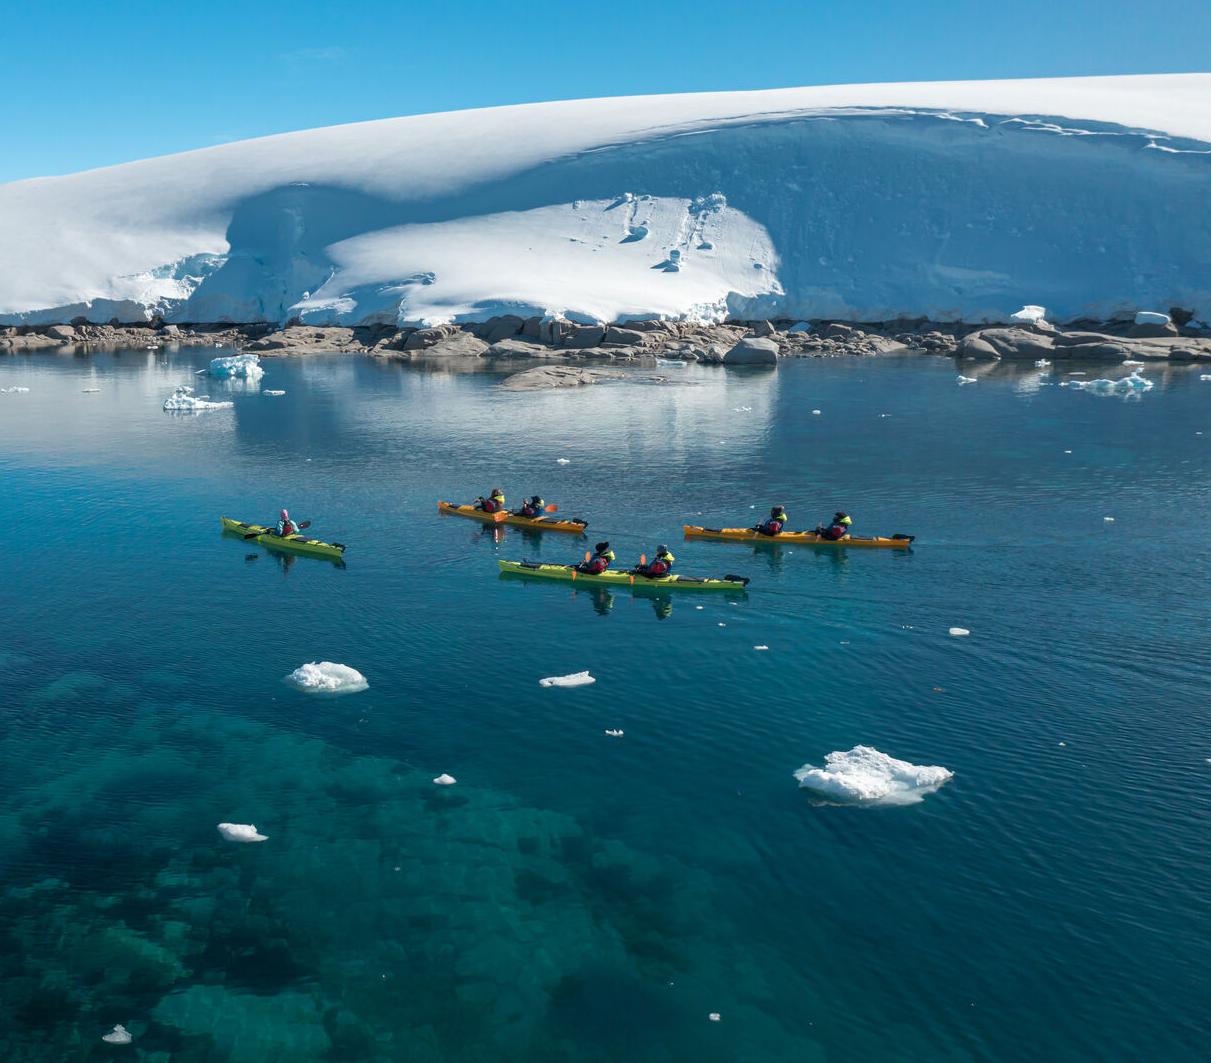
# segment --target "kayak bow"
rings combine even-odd
[[[472,505],[461,505],[442,501],[438,501],[438,509],[440,513],[462,516],[488,523],[495,523],[518,526],[538,530],[583,534],[588,522],[578,519],[563,520],[544,517],[530,518],[511,513],[500,519],[493,513],[486,513]]]
[[[574,565],[562,565],[533,562],[499,560],[498,564],[502,573],[622,587],[699,590],[718,590],[743,591],[749,582],[748,578],[729,574],[722,578],[699,578],[675,574],[659,578],[651,578],[621,570],[611,570],[598,574],[588,574],[578,571]]]
[[[871,537],[848,536],[840,540],[825,539],[814,532],[782,532],[775,536],[768,536],[749,528],[731,528],[715,529],[684,524],[683,531],[686,538],[691,538],[746,542],[777,543],[785,542],[809,545],[896,549],[908,549],[916,537],[898,534],[890,537],[875,536]]]
[[[269,527],[238,521],[222,516],[221,521],[224,530],[240,534],[249,541],[255,541],[272,548],[334,560],[341,560],[346,547],[338,543],[329,543],[302,535],[279,536]]]

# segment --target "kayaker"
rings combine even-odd
[[[596,543],[593,556],[577,566],[578,570],[583,573],[596,575],[605,572],[616,559],[616,555],[611,549],[608,541]]]
[[[831,524],[826,527],[822,525],[816,527],[815,532],[820,538],[830,541],[838,541],[848,537],[853,521],[847,513],[838,511],[834,516]]]
[[[778,535],[789,521],[788,515],[782,505],[772,507],[769,518],[757,526],[755,530],[764,535],[772,537]]]
[[[662,578],[670,575],[675,559],[666,545],[659,545],[653,559],[645,565],[639,567],[638,573],[648,578]]]
[[[487,498],[479,498],[476,503],[477,507],[486,513],[493,513],[505,510],[506,503],[505,496],[499,487],[494,487]]]
[[[275,534],[280,537],[284,537],[297,534],[299,530],[297,524],[290,519],[287,509],[283,508],[280,512],[280,517],[275,529]]]
[[[533,519],[542,515],[545,507],[545,501],[540,495],[534,495],[523,502],[519,515],[524,517]]]

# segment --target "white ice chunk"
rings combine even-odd
[[[13,386],[6,388],[0,388],[0,393],[26,393],[30,390],[28,387],[18,386]]]
[[[596,679],[590,675],[589,670],[562,676],[549,677],[538,680],[541,687],[576,687],[595,683]]]
[[[118,1045],[123,1045],[130,1044],[133,1040],[132,1036],[122,1024],[116,1024],[111,1032],[102,1036],[101,1040],[108,1043]]]
[[[1171,323],[1171,318],[1167,313],[1144,311],[1138,311],[1134,317],[1134,324],[1141,324],[1167,325]]]
[[[916,765],[893,758],[872,747],[859,745],[846,752],[838,751],[827,754],[824,768],[806,764],[794,773],[801,787],[833,800],[852,803],[894,805],[917,803],[953,778],[953,773],[944,767]]]
[[[624,735],[624,731],[621,729],[607,729],[604,733],[605,735],[613,737],[621,737]]]
[[[556,463],[561,465],[565,465],[570,463],[570,459],[564,458],[556,458]]]
[[[1124,360],[1121,364],[1126,367],[1133,367],[1142,368],[1145,363],[1141,361],[1133,360]]]
[[[758,645],[754,645],[753,649],[756,651],[768,651],[770,646],[763,644]]]
[[[224,839],[234,842],[247,843],[263,842],[267,840],[267,836],[259,833],[253,824],[219,823],[216,827]]]
[[[437,785],[447,786],[455,784],[457,780],[452,776],[446,773],[442,773],[433,779],[432,782]]]
[[[235,404],[231,401],[211,402],[207,396],[194,396],[192,387],[184,386],[179,386],[169,398],[165,400],[162,409],[166,411],[197,412],[209,410],[232,408]]]
[[[970,635],[970,630],[960,627],[951,627],[948,632],[951,636],[958,637],[962,637]]]
[[[708,1014],[708,1020],[712,1022],[717,1022],[721,1021],[721,1014],[717,1012],[713,1012]]]
[[[260,364],[259,356],[251,353],[231,356],[214,358],[210,361],[207,372],[210,376],[223,379],[236,379],[259,380],[263,375],[264,371]]]
[[[1052,364],[1050,361],[1044,358],[1045,359],[1039,359],[1034,362],[1034,366],[1037,368],[1045,368],[1051,366]]]
[[[1011,322],[1022,324],[1032,324],[1044,320],[1046,315],[1046,311],[1045,307],[1034,305],[1026,305],[1008,317]]]
[[[99,388],[83,388],[83,393],[89,394],[94,393],[98,393],[102,390]]]
[[[1211,381],[1211,374],[1200,374],[1199,381]]]
[[[275,396],[273,397],[283,396],[286,394],[285,390],[276,390],[266,389],[261,393],[267,396]]]
[[[967,377],[961,374],[956,377],[958,385],[964,385],[977,382],[976,378]]]
[[[344,664],[325,661],[304,663],[286,677],[286,681],[301,690],[309,693],[326,694],[341,694],[358,692],[367,689],[369,683],[364,676],[355,669]]]
[[[810,412],[814,415],[821,415],[822,413],[823,412],[819,409],[814,409]]]
[[[1104,516],[1103,521],[1109,523],[1113,523],[1116,519],[1112,516]]]
[[[1125,393],[1138,393],[1150,390],[1154,387],[1153,381],[1143,378],[1136,369],[1129,376],[1113,380],[1102,378],[1086,381],[1079,381],[1075,380],[1062,383],[1060,386],[1102,394]]]

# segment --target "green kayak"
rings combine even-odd
[[[623,570],[609,570],[600,574],[588,574],[581,572],[574,566],[521,561],[508,561],[500,560],[498,564],[502,572],[506,574],[610,586],[670,589],[743,591],[749,582],[748,578],[729,574],[722,578],[700,578],[676,574],[659,578],[650,578]]]

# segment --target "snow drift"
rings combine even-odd
[[[145,319],[158,313],[178,321],[281,321],[297,315],[312,323],[430,323],[483,319],[500,313],[561,314],[582,322],[660,316],[885,319],[906,316],[993,321],[1040,301],[1055,320],[1177,304],[1211,315],[1211,211],[1211,74],[849,86],[575,101],[416,116],[281,135],[71,175],[0,185],[0,322]]]

